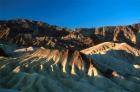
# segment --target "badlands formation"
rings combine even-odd
[[[140,24],[136,24],[125,26],[117,26],[94,28],[82,28],[73,30],[56,26],[41,22],[37,21],[22,19],[15,20],[10,20],[0,21],[0,92],[139,92],[140,88],[140,28]]]

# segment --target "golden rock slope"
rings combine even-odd
[[[10,92],[14,92],[18,91],[23,92],[78,92],[76,91],[85,92],[138,92],[139,89],[140,91],[140,66],[139,68],[140,59],[139,55],[140,51],[128,45],[129,44],[119,43],[106,42],[81,51],[60,50],[54,49],[46,49],[42,47],[30,54],[22,56],[18,58],[2,57],[0,59],[0,87],[5,89],[0,89],[1,90],[5,90],[10,89]]]

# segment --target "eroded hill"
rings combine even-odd
[[[83,29],[77,29],[74,31],[40,22],[29,20],[19,19],[21,20],[0,21],[0,92],[139,92],[140,88],[140,60],[139,39],[139,35],[140,25],[136,24],[127,26],[107,27],[99,28]]]

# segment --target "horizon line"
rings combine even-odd
[[[62,26],[58,24],[55,24],[49,23],[46,21],[36,19],[26,18],[10,18],[8,19],[0,19],[0,21],[4,21],[17,20],[29,20],[39,22],[45,23],[51,25],[56,26],[61,28],[74,29],[81,29],[88,28],[89,29],[94,28],[98,28],[111,27],[115,27],[119,26],[117,27],[122,26],[128,26],[138,24],[140,24],[140,22],[131,23],[125,24],[121,24],[107,25],[98,26],[86,27],[81,27],[83,26],[77,27],[70,27]],[[93,25],[94,25],[94,24],[93,23]]]

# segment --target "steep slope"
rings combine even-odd
[[[19,46],[38,46],[38,47],[42,46],[52,48],[64,48],[78,50],[76,49],[80,50],[84,48],[86,48],[90,46],[94,45],[94,44],[93,40],[88,37],[81,36],[78,39],[79,36],[75,36],[77,37],[75,38],[68,36],[73,34],[73,32],[69,30],[71,29],[62,28],[57,26],[51,25],[50,25],[46,23],[35,21],[23,19],[18,19],[16,20],[0,21],[0,42],[5,44],[6,42],[9,43],[17,44]],[[87,41],[91,41],[89,42],[87,44]],[[77,35],[77,34],[74,34],[74,36]],[[80,33],[78,33],[78,35],[80,35]],[[86,41],[86,45],[85,43]],[[96,42],[95,44],[97,44]],[[81,40],[82,39],[84,40]]]
[[[125,42],[130,45],[134,45],[136,44],[139,48],[139,41],[140,43],[139,39],[139,35],[140,31],[139,32],[140,28],[140,24],[132,24],[134,25],[120,26],[110,26],[95,28],[82,28],[75,30],[77,31],[83,35],[86,36],[94,37],[95,34],[98,38],[99,39],[103,41],[108,41],[121,42]]]
[[[136,92],[136,90],[139,90],[140,86],[139,76],[140,74],[139,69],[134,68],[132,64],[128,62],[117,59],[110,55],[95,54],[86,55],[82,54],[84,50],[80,52],[78,51],[63,50],[51,49],[45,49],[43,46],[32,53],[18,58],[3,58],[5,57],[0,58],[0,85],[2,88],[11,89],[24,92],[57,92],[65,92],[70,91],[75,92],[79,91],[84,92],[94,92],[92,91],[101,92]]]
[[[137,92],[137,88],[135,88],[139,86],[134,83],[139,81],[135,78],[137,77],[139,80],[140,74],[140,67],[139,69],[140,63],[140,51],[136,49],[125,43],[116,43],[106,42],[101,44],[100,44],[96,46],[91,47],[81,51],[81,52],[86,54],[88,58],[90,58],[92,61],[95,67],[100,70],[103,74],[107,74],[107,76],[109,76],[111,80],[121,86],[130,91],[135,92],[135,91]],[[115,77],[110,77],[110,76],[114,76]]]
[[[139,36],[140,24],[137,24],[125,26],[101,27],[102,28],[83,28],[72,30],[51,25],[41,22],[23,19],[18,19],[15,20],[0,21],[0,92],[138,92],[140,89],[140,63]]]
[[[61,42],[61,37],[62,37],[69,34],[71,32],[67,29],[61,28],[56,26],[50,25],[46,23],[35,21],[23,19],[18,19],[16,20],[0,21],[0,42],[3,43],[11,43],[15,44],[19,46],[44,46],[55,47],[55,44],[60,44]]]
[[[72,30],[65,28],[63,28],[45,23],[37,21],[22,19],[16,19],[18,20],[14,20],[0,21],[0,42],[7,43],[5,42],[17,44],[19,46],[41,46],[53,48],[63,48],[75,50],[81,50],[101,43],[106,41],[119,42],[125,42],[130,45],[139,47],[139,41],[140,43],[139,36],[140,24],[137,24],[125,26],[115,26],[109,27],[91,28],[83,28]]]

